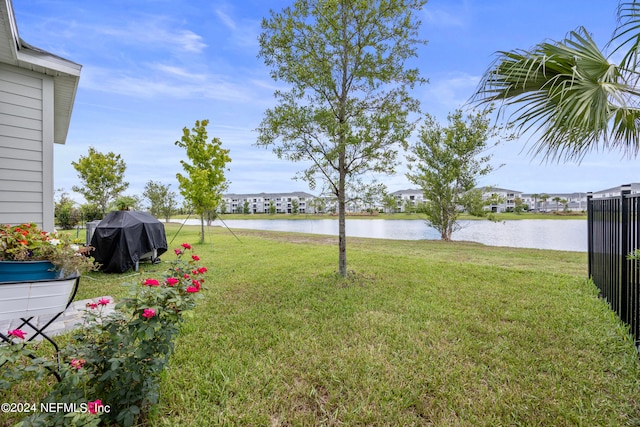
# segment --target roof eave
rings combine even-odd
[[[55,106],[54,129],[54,143],[63,144],[66,142],[72,112],[79,83],[79,78],[82,67],[81,65],[34,47],[20,40],[20,46],[17,52],[17,66],[46,75],[52,76],[54,81],[54,102]]]

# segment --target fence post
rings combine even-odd
[[[587,220],[588,258],[588,278],[592,278],[593,239],[593,212],[592,203],[593,193],[588,191],[587,196]]]
[[[627,256],[629,252],[628,244],[629,226],[628,210],[629,198],[627,197],[631,192],[631,185],[621,185],[620,202],[621,215],[620,240],[621,256],[620,263],[620,310],[621,308],[620,317],[625,323],[630,324],[629,301],[629,289],[628,276],[627,272],[628,268]]]

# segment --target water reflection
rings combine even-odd
[[[472,241],[494,246],[502,246],[587,252],[587,220],[514,220],[494,223],[486,220],[477,221],[461,221],[462,229],[453,233],[453,240]],[[439,233],[420,220],[347,219],[346,230],[348,236],[388,239],[406,240],[439,239]],[[231,228],[282,231],[329,235],[338,235],[338,219],[302,220],[267,220],[224,220],[224,224]],[[185,224],[196,225],[200,223],[198,219],[188,219]],[[222,222],[216,220],[212,225],[223,226]]]

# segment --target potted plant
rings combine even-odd
[[[0,225],[0,319],[11,319],[59,312],[65,309],[77,278],[85,271],[95,270],[93,259],[85,254],[90,248],[85,248],[75,244],[68,236],[41,231],[35,223],[17,225]]]

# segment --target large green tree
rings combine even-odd
[[[205,230],[204,226],[205,216],[215,213],[222,200],[222,194],[228,187],[228,183],[225,177],[225,173],[228,169],[226,164],[232,161],[229,155],[229,150],[222,148],[222,142],[216,137],[207,142],[208,136],[206,128],[210,121],[206,120],[196,121],[194,126],[190,131],[187,127],[183,128],[183,135],[180,140],[175,142],[176,145],[185,149],[189,161],[181,160],[180,162],[186,174],[177,173],[176,177],[179,183],[180,191],[186,202],[201,219],[201,242],[205,241]]]
[[[451,240],[452,233],[459,228],[458,219],[461,207],[469,206],[472,213],[479,215],[477,207],[478,191],[473,191],[478,178],[491,172],[493,168],[489,163],[491,155],[486,153],[490,138],[496,135],[499,130],[491,126],[487,113],[477,113],[463,117],[462,111],[458,110],[448,116],[449,125],[445,127],[440,126],[433,117],[427,114],[419,133],[418,141],[410,147],[410,154],[407,158],[410,172],[406,175],[409,180],[421,188],[427,201],[422,208],[426,215],[428,224],[439,231],[443,240]]]
[[[72,190],[83,195],[87,202],[96,204],[104,215],[107,210],[111,202],[116,200],[128,187],[129,183],[124,181],[124,175],[126,168],[126,164],[119,154],[117,155],[112,152],[105,154],[97,151],[94,147],[90,147],[87,156],[81,156],[77,162],[71,162],[77,173],[83,185],[73,186]]]
[[[640,2],[620,2],[618,10],[618,25],[610,42],[602,49],[597,46],[585,28],[570,32],[565,40],[543,42],[527,50],[498,51],[498,56],[483,77],[474,98],[482,103],[492,103],[497,100],[503,101],[502,108],[511,110],[510,118],[521,132],[531,131],[539,140],[531,149],[536,154],[541,154],[550,159],[581,159],[587,152],[603,148],[620,150],[630,157],[636,156],[640,147],[640,111],[639,107],[640,95],[637,85],[639,76],[638,57],[640,46]]]
[[[174,211],[176,203],[176,193],[170,190],[170,184],[164,184],[151,180],[146,183],[143,193],[143,196],[148,200],[150,205],[149,208],[150,213],[156,217],[163,217],[168,222],[173,211]]]
[[[346,189],[348,181],[361,177],[367,172],[392,173],[396,165],[398,145],[405,144],[413,128],[407,114],[418,111],[418,102],[410,96],[408,90],[421,81],[418,70],[406,66],[407,60],[415,56],[418,44],[419,14],[427,0],[296,0],[293,5],[263,20],[260,38],[260,55],[271,70],[272,79],[285,83],[282,90],[276,91],[277,106],[267,110],[259,127],[258,145],[273,148],[278,157],[307,163],[306,169],[298,175],[314,190],[319,179],[324,181],[338,201],[339,245],[339,275],[347,276],[345,218]]]

